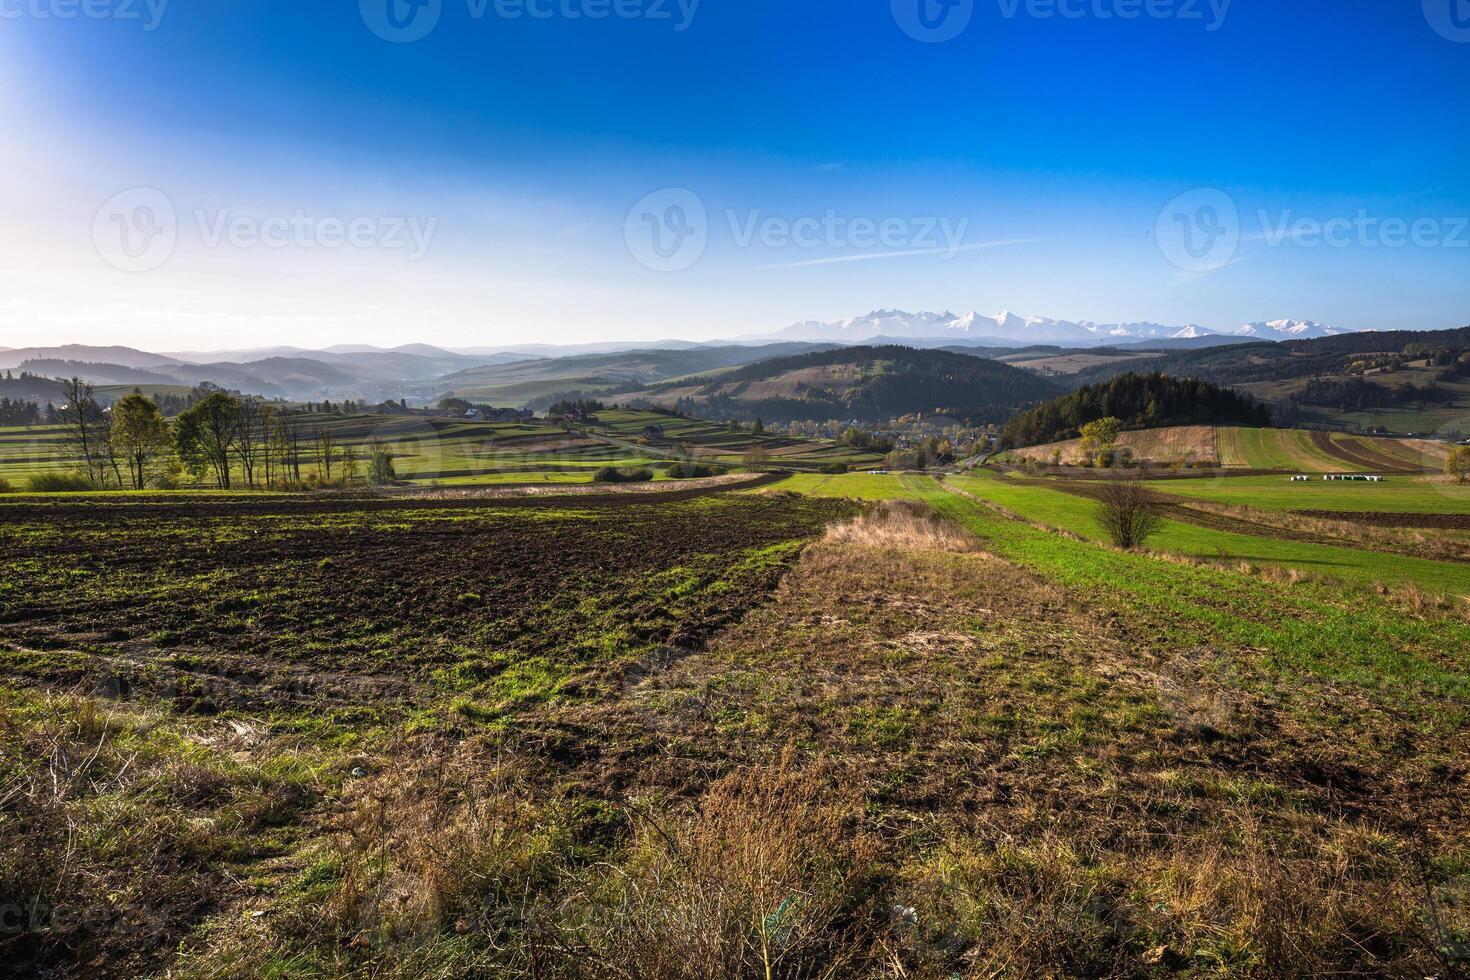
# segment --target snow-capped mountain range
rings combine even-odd
[[[1194,324],[1175,326],[1147,322],[1117,323],[1075,322],[1003,312],[994,316],[973,312],[960,316],[948,311],[910,313],[899,310],[876,310],[864,316],[830,321],[807,321],[790,326],[774,335],[783,339],[822,342],[860,342],[879,337],[902,339],[952,339],[956,341],[1002,341],[1008,343],[1098,345],[1169,339],[1190,339],[1215,336],[1233,336],[1272,341],[1328,337],[1353,331],[1309,321],[1285,320],[1251,323],[1226,334]]]

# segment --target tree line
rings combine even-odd
[[[331,426],[307,426],[301,417],[260,400],[217,390],[207,391],[169,422],[155,400],[135,391],[105,410],[98,402],[92,385],[75,377],[60,381],[65,403],[56,413],[65,431],[65,442],[77,458],[80,474],[91,486],[139,489],[174,486],[185,472],[196,482],[208,482],[220,489],[247,488],[287,489],[349,485],[365,481],[379,486],[396,480],[392,449],[380,440],[361,447],[340,441]]]
[[[7,397],[0,397],[0,425],[11,426],[25,426],[40,425],[44,417],[40,404],[22,399],[11,399]]]
[[[1268,426],[1272,423],[1269,409],[1250,397],[1200,380],[1172,378],[1161,373],[1142,374],[1128,373],[1103,383],[1090,385],[1010,418],[1002,430],[1002,445],[1010,447],[1037,445],[1079,437],[1084,424],[1115,417],[1127,428],[1146,428],[1194,424]]]

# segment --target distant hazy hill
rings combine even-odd
[[[828,345],[796,344],[773,344],[760,346],[699,347],[675,350],[636,350],[521,361],[510,364],[478,367],[450,374],[438,382],[442,393],[498,405],[544,408],[560,398],[576,395],[597,396],[696,374],[704,374],[798,352],[829,349]]]
[[[1439,347],[1457,349],[1470,348],[1470,326],[1456,330],[1436,331],[1392,331],[1350,334],[1310,340],[1293,340],[1276,343],[1266,342],[1173,353],[1149,363],[1149,368],[1171,375],[1197,378],[1222,385],[1301,379],[1338,373],[1361,354],[1397,354],[1416,346]],[[1084,382],[1103,379],[1128,369],[1113,365],[1102,365],[1078,378]]]
[[[1059,387],[1040,376],[992,360],[940,350],[921,350],[897,346],[843,348],[757,362],[710,378],[657,386],[642,393],[644,400],[716,418],[761,418],[768,421],[847,419],[874,422],[919,412],[946,414],[977,421],[1000,421],[1022,406],[1056,395]]]
[[[118,365],[126,367],[146,369],[181,363],[171,357],[120,346],[95,346],[71,344],[53,347],[36,347],[0,350],[0,369],[12,369],[29,360],[56,360]]]
[[[172,385],[178,383],[174,376],[156,371],[116,364],[53,359],[30,359],[19,364],[18,370],[48,378],[63,378],[78,377],[94,384],[157,384]]]

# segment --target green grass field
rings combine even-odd
[[[1429,560],[1369,551],[1223,531],[1170,520],[1149,544],[1151,549],[1220,562],[1248,562],[1332,577],[1364,586],[1380,583],[1395,585],[1410,581],[1433,592],[1470,596],[1470,564]],[[1061,491],[1022,483],[986,472],[980,475],[951,478],[952,486],[1040,523],[1077,534],[1092,541],[1106,540],[1097,518],[1098,506],[1094,501]]]
[[[1321,473],[1365,471],[1367,467],[1359,466],[1335,457],[1313,445],[1311,433],[1299,430],[1269,429],[1221,428],[1220,433],[1221,463],[1228,467],[1292,470]]]
[[[609,465],[624,467],[655,466],[662,458],[611,445],[568,440],[562,428],[542,422],[510,424],[386,416],[333,416],[305,415],[296,417],[302,433],[303,474],[316,471],[309,441],[318,428],[332,432],[338,451],[350,448],[365,457],[369,443],[381,440],[391,448],[398,479],[413,484],[449,486],[591,482],[596,469]],[[61,427],[0,428],[0,477],[18,488],[33,475],[74,470],[78,461],[67,445]]]
[[[1383,483],[1332,482],[1317,480],[1304,483],[1294,483],[1281,476],[1167,481],[1151,481],[1150,489],[1180,496],[1224,504],[1241,505],[1270,510],[1322,510],[1354,512],[1458,514],[1470,512],[1470,485],[1453,484],[1437,478],[1418,478],[1411,476],[1388,476]]]
[[[1231,571],[1189,566],[1098,547],[1003,518],[925,478],[909,478],[910,491],[979,536],[990,549],[1098,600],[1143,615],[1167,639],[1183,647],[1207,641],[1262,647],[1270,652],[1270,663],[1282,671],[1304,671],[1324,679],[1417,693],[1427,686],[1449,698],[1444,718],[1425,710],[1423,724],[1452,731],[1470,722],[1470,675],[1464,663],[1449,665],[1433,651],[1470,648],[1470,625],[1428,624],[1412,616],[1395,614],[1369,593],[1328,583],[1300,583],[1290,588]],[[998,481],[982,478],[955,482],[957,486],[1013,509],[1018,505],[1072,525],[1080,533],[1089,530],[1085,516],[1041,490],[1018,494]],[[1470,583],[1470,566],[1462,566],[1460,582]],[[1175,544],[1189,544],[1187,539],[1175,536]]]
[[[651,446],[666,451],[683,446],[691,447],[702,457],[723,465],[739,465],[752,450],[759,450],[770,454],[772,463],[786,468],[814,470],[826,464],[841,463],[856,468],[877,465],[882,457],[841,446],[829,441],[801,439],[771,434],[753,435],[747,425],[743,431],[734,432],[724,423],[674,417],[662,413],[624,409],[609,409],[597,413],[596,422],[585,426],[586,430],[633,442],[643,440],[645,427],[657,426],[663,430],[663,438],[650,441]]]
[[[1125,432],[1118,442],[1138,460],[1156,465],[1171,465],[1215,460],[1225,468],[1272,470],[1307,473],[1343,473],[1409,470],[1440,471],[1450,447],[1444,442],[1358,436],[1293,429],[1184,426],[1171,428]],[[1076,440],[1031,448],[1015,453],[1041,463],[1049,463],[1060,449],[1066,462],[1075,462],[1079,454]]]
[[[446,486],[590,483],[597,469],[611,465],[623,468],[651,467],[657,481],[668,478],[661,465],[691,447],[700,460],[734,469],[744,465],[751,450],[762,449],[773,467],[812,471],[834,462],[858,468],[875,464],[879,457],[823,441],[730,431],[727,425],[636,411],[609,410],[599,415],[596,424],[581,426],[587,437],[570,437],[563,426],[540,420],[516,423],[492,423],[439,418],[366,415],[294,415],[302,438],[303,476],[315,470],[310,442],[317,429],[331,432],[339,451],[350,448],[364,458],[370,443],[381,440],[391,448],[398,480],[412,484]],[[0,477],[20,489],[33,475],[74,471],[78,462],[59,426],[0,428]],[[644,428],[655,423],[664,429],[664,439],[644,440]]]
[[[838,475],[799,474],[791,476],[772,487],[746,492],[759,493],[784,490],[801,493],[809,496],[828,498],[845,498],[869,501],[904,498],[909,494],[902,477],[896,474],[872,475],[868,473],[851,473]]]

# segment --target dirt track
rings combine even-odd
[[[539,507],[617,507],[641,504],[674,503],[725,492],[758,488],[784,480],[788,474],[774,473],[735,482],[727,479],[694,481],[640,485],[639,490],[622,484],[602,491],[583,485],[549,488],[543,486],[424,491],[380,494],[326,493],[286,495],[238,494],[172,496],[166,493],[137,497],[102,495],[94,497],[25,497],[4,506],[3,515],[18,520],[92,512],[118,518],[141,514],[159,518],[302,513],[331,513],[415,509]]]
[[[1361,524],[1375,527],[1429,529],[1470,530],[1470,514],[1398,513],[1339,511],[1326,510],[1300,510],[1294,512],[1307,517]]]
[[[1371,471],[1382,473],[1420,473],[1423,469],[1407,465],[1401,460],[1375,450],[1360,442],[1356,442],[1350,447],[1332,439],[1331,434],[1326,432],[1312,432],[1313,445],[1326,454],[1355,466],[1366,467]]]

